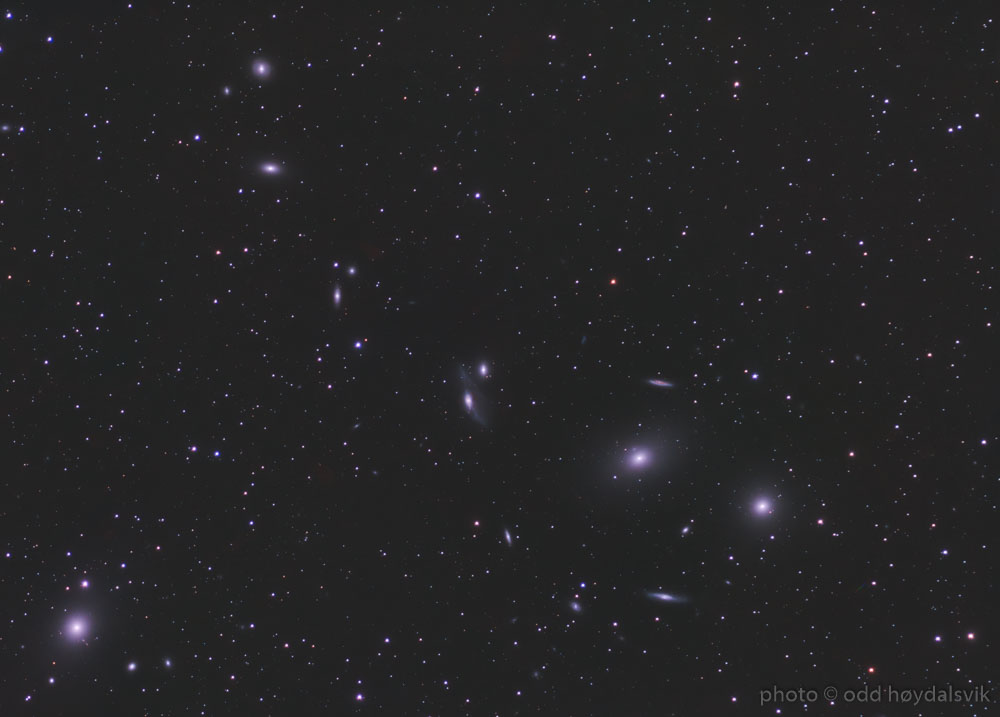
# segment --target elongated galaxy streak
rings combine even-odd
[[[687,599],[683,597],[663,592],[650,591],[645,594],[651,599],[662,602],[677,603],[682,603],[687,601]]]

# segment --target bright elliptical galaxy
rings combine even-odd
[[[0,197],[4,434],[0,534],[0,715],[605,715],[986,714],[995,700],[995,543],[1000,482],[997,346],[996,8],[986,2],[919,4],[475,3],[381,4],[221,2],[16,4],[0,12]],[[955,695],[956,706],[888,704],[889,688]]]

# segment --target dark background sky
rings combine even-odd
[[[998,458],[996,139],[997,46],[993,4],[650,3],[633,10],[612,2],[413,4],[116,2],[13,4],[0,23],[0,377],[5,428],[0,503],[0,713],[7,715],[702,715],[735,714],[979,714],[989,705],[850,705],[848,689],[994,685]],[[837,688],[835,705],[760,705],[762,689]]]

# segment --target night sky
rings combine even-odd
[[[0,503],[0,715],[595,715],[605,716],[986,714],[991,704],[852,704],[851,690],[995,686],[1000,412],[998,319],[997,44],[994,3],[650,3],[433,3],[137,2],[15,3],[0,9],[0,326],[3,433]],[[764,690],[830,687],[835,698],[762,704]]]

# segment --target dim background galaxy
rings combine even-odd
[[[16,2],[0,9],[0,325],[3,445],[0,473],[0,712],[4,715],[599,715],[604,716],[988,714],[991,704],[903,706],[833,700],[760,705],[762,689],[993,687],[997,681],[998,359],[997,6],[987,2],[481,3],[113,2]]]

